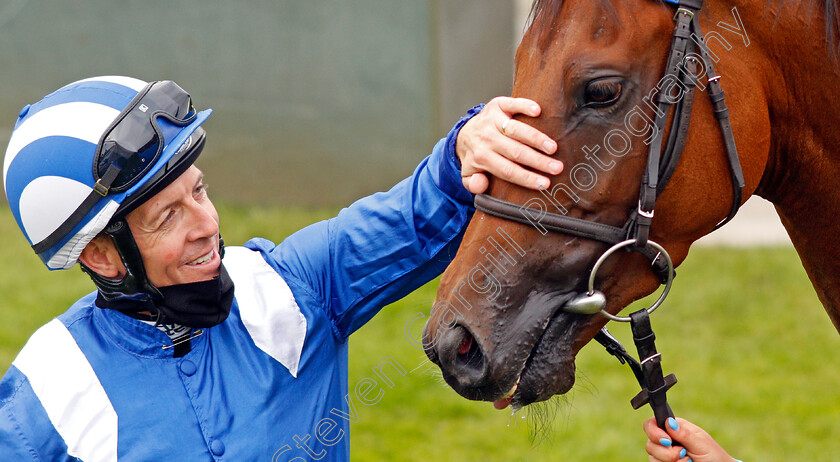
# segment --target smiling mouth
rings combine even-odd
[[[213,260],[215,249],[210,251],[206,254],[194,260],[187,263],[187,266],[196,266],[205,264]]]

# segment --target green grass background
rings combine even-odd
[[[680,381],[668,396],[675,413],[701,424],[735,456],[747,461],[840,461],[840,338],[820,305],[793,248],[728,249],[695,248],[680,269],[672,293],[652,318],[665,371],[675,373]],[[578,356],[578,383],[569,395],[511,416],[510,411],[495,411],[490,403],[465,401],[443,383],[438,373],[405,338],[404,325],[417,313],[427,314],[435,295],[436,280],[403,300],[388,307],[351,338],[350,389],[362,378],[378,379],[372,370],[385,357],[393,358],[408,371],[404,376],[390,372],[393,388],[384,387],[385,393],[380,402],[366,407],[356,400],[359,422],[352,425],[351,452],[353,461],[406,460],[431,461],[646,461],[641,422],[652,414],[648,408],[633,412],[628,401],[638,391],[631,372],[593,343]],[[0,363],[4,371],[33,331],[92,289],[92,283],[78,270],[47,272],[27,246],[6,206],[0,209]],[[220,207],[223,234],[228,245],[238,245],[254,235],[278,240],[307,224],[331,216],[335,211],[230,207]],[[610,329],[632,351],[628,325],[613,324]],[[415,324],[411,334],[419,336],[422,320]]]

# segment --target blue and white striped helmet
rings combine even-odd
[[[192,135],[212,112],[207,110],[191,115],[187,123],[173,124],[153,113],[149,116],[162,143],[154,160],[145,165],[126,189],[117,192],[102,188],[96,183],[102,172],[97,172],[98,146],[125,116],[122,112],[138,99],[141,92],[149,91],[150,84],[134,78],[117,76],[103,76],[78,81],[63,87],[34,104],[26,106],[20,113],[6,151],[3,169],[4,188],[12,213],[25,236],[49,269],[68,269],[74,265],[85,246],[105,228],[123,202],[159,172],[185,144],[192,142]],[[88,211],[83,203],[94,201]]]

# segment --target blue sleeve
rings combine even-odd
[[[333,324],[334,334],[342,340],[363,325],[384,306],[401,298],[440,274],[453,258],[473,211],[473,195],[463,187],[460,174],[460,164],[455,153],[455,141],[460,128],[484,106],[477,106],[458,122],[448,135],[437,143],[431,155],[422,161],[411,176],[389,190],[361,199],[339,213],[335,218],[312,225],[292,235],[277,247],[264,240],[254,239],[245,246],[263,251],[267,261],[274,264],[284,278],[305,287],[308,297],[323,307]]]
[[[67,454],[67,446],[50,421],[45,411],[26,378],[13,364],[0,382],[0,454],[3,460],[26,461],[30,460],[35,461],[47,460],[54,461],[77,461],[80,460]]]

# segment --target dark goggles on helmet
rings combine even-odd
[[[164,148],[167,135],[158,122],[158,118],[164,118],[178,128],[188,125],[196,118],[196,112],[192,105],[190,95],[173,81],[161,81],[148,84],[123,111],[105,132],[98,145],[94,161],[95,190],[102,196],[125,191],[138,182],[156,162]],[[168,137],[175,137],[177,130],[172,130]]]
[[[147,85],[118,116],[105,132],[97,146],[93,167],[93,175],[96,183],[92,192],[61,226],[42,241],[33,245],[34,250],[39,254],[57,243],[79,224],[101,198],[111,193],[124,192],[139,182],[157,162],[166,144],[176,136],[181,128],[193,122],[197,115],[188,93],[172,81],[157,81]],[[160,124],[158,119],[165,119],[170,124]]]

